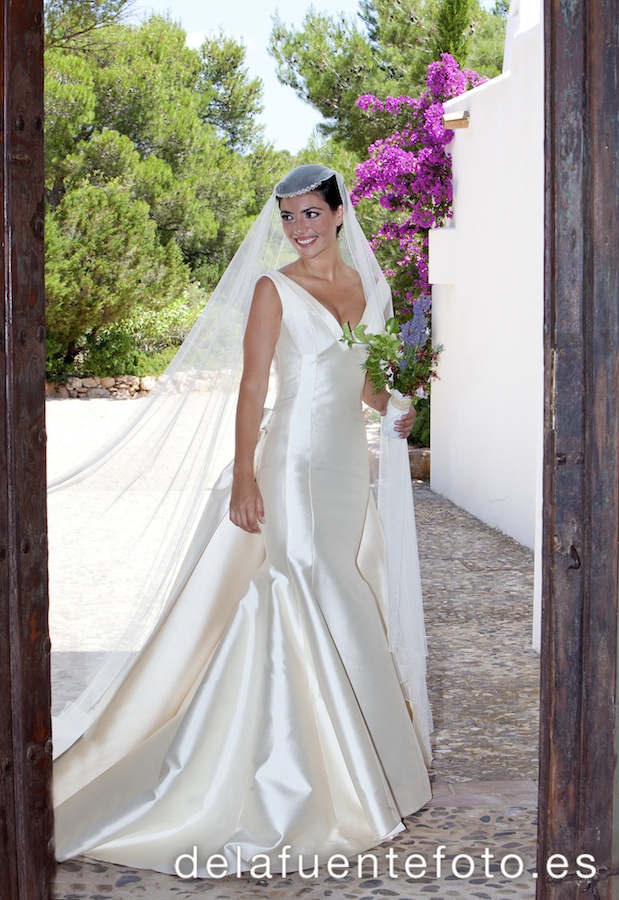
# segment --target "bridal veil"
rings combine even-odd
[[[275,191],[249,232],[180,349],[148,398],[135,402],[135,412],[126,425],[95,454],[49,485],[50,583],[55,755],[60,755],[94,722],[116,691],[133,660],[197,560],[192,537],[218,473],[232,457],[236,394],[241,375],[243,334],[256,280],[263,272],[281,267],[296,257],[281,228]],[[390,646],[424,754],[429,764],[432,722],[426,688],[426,647],[413,502],[406,441],[381,436],[376,452],[378,506],[384,535],[387,607],[384,611]],[[286,193],[304,194],[335,174],[344,204],[344,227],[339,239],[343,257],[359,271],[374,320],[383,321],[393,314],[389,289],[358,222],[341,176],[323,166],[302,166],[288,176]]]

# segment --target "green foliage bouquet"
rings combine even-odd
[[[437,377],[438,358],[443,349],[442,344],[432,347],[429,321],[430,297],[422,297],[413,302],[412,318],[402,324],[395,318],[391,318],[386,322],[384,331],[378,334],[367,333],[365,324],[352,329],[346,322],[342,341],[351,346],[358,343],[368,348],[363,366],[375,394],[387,389],[392,396],[391,404],[395,407],[394,418],[400,416],[403,410],[409,407],[413,397],[424,398],[428,397],[430,382]]]
[[[367,333],[365,324],[353,329],[346,322],[342,340],[349,345],[360,344],[367,346],[367,355],[363,366],[375,393],[386,390],[410,397],[427,395],[430,382],[437,377],[436,369],[442,345],[431,346],[428,318],[430,299],[423,297],[413,303],[413,317],[401,325],[396,318],[391,318],[386,322],[384,331],[379,334]]]

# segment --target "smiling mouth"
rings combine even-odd
[[[305,247],[309,246],[315,242],[317,238],[318,237],[314,237],[303,239],[298,239],[300,238],[295,239],[298,244],[303,247]]]

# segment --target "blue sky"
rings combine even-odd
[[[286,149],[294,153],[305,145],[320,116],[313,108],[301,101],[291,89],[280,84],[275,77],[275,62],[266,49],[272,25],[271,16],[279,9],[281,17],[286,24],[300,25],[305,14],[312,4],[318,11],[330,13],[343,12],[355,16],[358,10],[358,0],[318,0],[313,4],[308,0],[285,0],[279,4],[274,0],[229,0],[216,3],[203,0],[135,0],[133,7],[133,18],[144,19],[152,12],[169,13],[172,19],[181,23],[188,35],[188,44],[198,47],[204,35],[221,30],[242,39],[247,47],[247,65],[251,75],[262,79],[264,87],[262,121],[266,129],[266,138],[279,149]]]

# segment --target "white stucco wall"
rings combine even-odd
[[[448,226],[430,233],[430,280],[433,285],[433,323],[435,340],[445,345],[432,395],[431,485],[437,492],[533,549],[539,544],[541,527],[541,461],[543,410],[543,44],[540,0],[512,0],[503,75],[446,104],[446,111],[469,110],[469,128],[456,130],[451,147],[454,176],[454,216]]]

